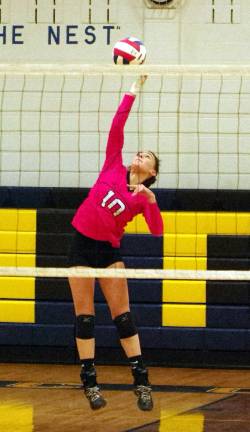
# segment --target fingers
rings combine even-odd
[[[139,92],[142,86],[146,80],[147,79],[147,75],[141,75],[132,85],[130,89],[130,93],[134,94],[135,95]]]
[[[146,75],[141,75],[140,77],[141,85],[143,85],[147,79],[149,77]]]
[[[134,185],[131,187],[135,190],[134,191],[132,194],[133,196],[139,193],[145,192],[144,191],[145,189],[144,185],[140,184],[136,185]]]

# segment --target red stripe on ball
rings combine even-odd
[[[130,62],[131,61],[135,59],[135,56],[133,56],[127,53],[122,50],[115,48],[114,51],[114,55],[120,56],[124,58]]]
[[[137,50],[138,51],[140,51],[140,44],[138,42],[129,40],[130,39],[123,39],[119,42],[123,42],[131,46]]]

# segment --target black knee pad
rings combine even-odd
[[[94,315],[79,315],[77,316],[76,317],[76,337],[82,339],[89,339],[94,338],[94,331],[95,319]]]
[[[132,317],[131,312],[126,312],[114,318],[114,324],[116,325],[120,339],[129,337],[133,336],[137,334],[137,329],[133,321]]]

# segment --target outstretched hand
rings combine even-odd
[[[148,188],[142,184],[138,184],[136,185],[128,185],[129,188],[134,190],[133,191],[132,196],[135,196],[139,194],[145,195],[148,199],[148,202],[151,203],[155,203],[156,201],[155,194]]]
[[[141,86],[144,84],[148,77],[147,75],[141,75],[138,79],[139,82]]]
[[[130,93],[133,93],[131,94],[136,95],[138,93],[145,82],[147,78],[147,75],[141,75],[132,85],[130,89]]]

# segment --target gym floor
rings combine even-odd
[[[114,432],[130,432],[134,431],[149,432],[250,432],[250,370],[172,368],[150,367],[150,376],[154,394],[154,409],[150,412],[139,411],[136,404],[136,398],[132,391],[130,370],[126,366],[97,366],[98,378],[104,395],[108,402],[105,408],[95,412],[91,410],[81,388],[79,377],[79,366],[71,365],[9,364],[0,364],[0,431],[9,432],[60,432],[97,432],[101,431]]]

